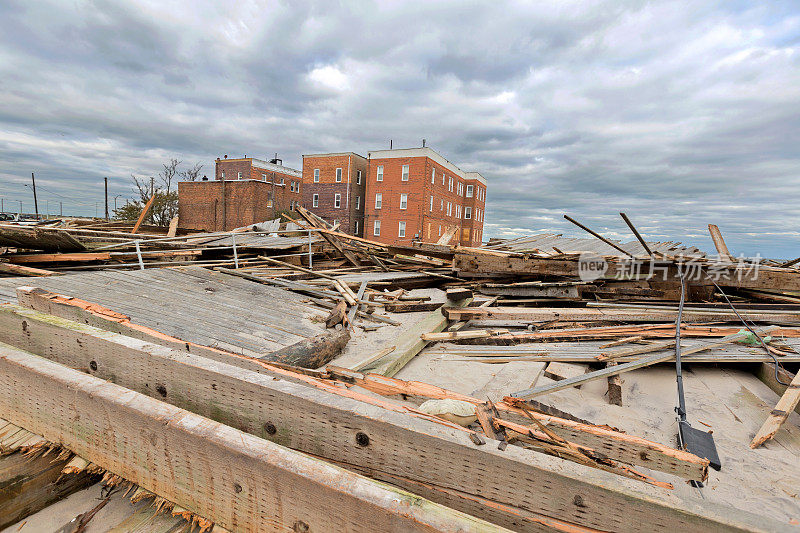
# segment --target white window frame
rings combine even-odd
[[[448,202],[447,205],[447,216],[452,216],[452,202]]]
[[[431,195],[430,200],[430,204],[429,211],[432,212],[433,212],[434,197],[435,196]]]
[[[398,237],[403,239],[406,235],[406,222],[404,221],[399,221],[398,224]]]
[[[443,171],[442,176],[442,186],[445,186],[446,184],[446,175]]]
[[[362,171],[361,170],[357,170],[357,177],[356,184],[359,185],[361,184],[362,175]]]
[[[440,199],[440,211],[444,212],[444,200],[442,199]]]
[[[264,173],[262,173],[262,177],[263,181],[267,182],[267,175]]]
[[[240,180],[242,179],[242,174],[239,170],[239,172],[237,172],[237,179]]]
[[[354,222],[354,235],[357,235],[359,231],[359,222],[360,221],[356,220]]]
[[[431,180],[431,184],[435,184],[435,177],[436,171],[435,167],[433,168],[432,169]]]
[[[316,168],[318,169],[314,169],[313,174],[313,182],[315,183],[319,183],[320,179],[320,169]]]
[[[407,163],[406,165],[402,165],[402,170],[401,181],[405,182],[409,181],[410,171],[409,165]]]
[[[407,209],[408,199],[408,194],[406,193],[401,193],[400,196],[400,207],[398,207],[402,210],[406,210]]]
[[[449,192],[453,192],[453,178],[451,175],[448,180],[448,190]]]
[[[377,165],[376,177],[376,181],[381,182],[383,181],[384,171],[384,167],[383,165],[379,165],[378,167]]]
[[[341,195],[340,193],[336,193],[334,196],[334,208],[341,208]]]
[[[376,236],[380,236],[381,225],[381,221],[379,220],[375,220],[374,222],[373,231],[373,235]]]
[[[472,184],[468,184],[467,186],[466,184],[466,197],[469,198],[473,197],[473,186]]]
[[[471,219],[472,209],[471,207],[467,206],[464,209],[464,219],[469,220]]]
[[[361,208],[360,205],[360,196],[356,196],[355,201],[355,209],[357,209],[357,210]]]
[[[225,176],[225,172],[223,171],[221,171],[221,178],[223,178],[224,180]]]
[[[461,218],[461,207],[463,207],[459,204],[457,204],[456,207],[456,218]]]
[[[382,207],[382,193],[376,193],[375,198],[375,209],[381,209]]]
[[[312,207],[316,208],[319,207],[319,194],[313,194],[312,199]]]
[[[340,183],[342,182],[342,177],[343,175],[342,168],[336,168],[335,182]]]

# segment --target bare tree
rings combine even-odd
[[[185,170],[180,172],[180,176],[187,181],[195,181],[198,179],[203,166],[203,165],[198,162],[191,167]]]
[[[167,194],[171,192],[171,184],[176,175],[179,175],[178,167],[182,163],[179,160],[172,158],[168,163],[162,164],[163,170],[159,172],[158,176],[165,189]]]

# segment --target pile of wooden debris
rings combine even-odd
[[[54,275],[0,280],[0,526],[34,532],[45,523],[121,530],[162,531],[179,522],[201,530],[386,531],[628,531],[647,530],[772,531],[797,528],[800,379],[792,374],[800,362],[800,273],[792,263],[734,258],[713,226],[717,256],[678,244],[575,239],[546,235],[494,242],[483,248],[450,247],[444,243],[391,246],[344,234],[301,208],[300,219],[220,234],[138,237],[104,244],[89,251],[48,251],[52,257],[96,253],[134,255],[46,262],[19,237],[4,265],[53,265]],[[676,402],[676,354],[683,365],[686,399]],[[694,447],[693,430],[714,442],[716,455]],[[165,253],[198,252],[165,267]]]

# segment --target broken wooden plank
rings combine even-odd
[[[274,362],[295,367],[313,369],[322,367],[337,357],[350,339],[350,334],[348,328],[341,328],[341,330],[325,332],[271,352],[257,358],[261,361]]]
[[[708,229],[718,254],[722,260],[733,262],[734,260],[730,253],[719,229],[717,225],[712,224],[708,224]]]
[[[619,375],[608,376],[607,382],[608,380],[607,398],[610,405],[622,406],[622,381]],[[607,367],[612,366],[616,366],[618,363],[614,361],[609,361],[606,365]]]
[[[508,329],[495,329],[493,330],[480,330],[458,331],[453,331],[434,333],[424,333],[421,335],[421,339],[429,342],[445,342],[469,339],[481,339],[509,333]]]
[[[473,293],[471,289],[464,287],[446,288],[446,299],[450,301],[456,301],[464,299],[473,297]]]
[[[787,387],[786,391],[780,399],[777,404],[755,436],[750,445],[751,448],[756,448],[760,446],[775,435],[790,414],[800,403],[800,372],[798,372],[792,381]]]
[[[62,470],[69,461],[69,457],[58,459],[52,454],[41,456],[29,457],[20,452],[0,456],[0,529],[5,528],[31,515],[74,492],[81,490],[95,481],[95,477],[84,473],[62,476]]]
[[[383,308],[388,312],[400,313],[415,312],[425,312],[437,310],[444,305],[440,302],[409,302],[395,301],[397,302],[386,303]]]
[[[338,238],[329,232],[319,232],[321,236],[343,256],[350,263],[355,266],[360,266],[360,263],[355,255],[347,250],[345,250]],[[305,208],[298,206],[296,210],[306,221],[307,223],[316,228],[322,227],[313,217],[313,214],[306,210]]]
[[[758,364],[755,370],[755,375],[774,392],[781,398],[787,390],[787,386],[777,381],[775,369],[775,364],[771,362],[763,362]],[[777,372],[780,379],[785,383],[790,383],[795,377],[795,375],[781,367],[779,367]],[[795,411],[800,415],[800,405],[795,407]]]
[[[137,220],[132,229],[131,233],[136,234],[145,219],[155,199],[155,194],[152,194],[148,201],[144,206]]]
[[[231,531],[258,531],[269,529],[304,531],[346,530],[369,531],[502,531],[499,527],[356,474],[136,392],[17,349],[0,346],[0,414],[13,423],[59,443],[89,461]]]
[[[343,300],[338,302],[330,312],[325,322],[326,328],[331,328],[341,323],[346,319],[347,303]]]
[[[357,363],[351,366],[350,369],[354,371],[359,372],[364,368],[368,367],[371,363],[393,352],[396,348],[396,346],[387,346],[376,353]]]
[[[53,271],[8,263],[0,262],[0,273],[9,274],[16,276],[44,277],[48,276],[57,275],[60,273]]]
[[[373,362],[368,366],[364,368],[378,374],[391,377],[397,373],[427,345],[427,341],[420,338],[423,333],[437,333],[442,331],[448,323],[448,319],[442,315],[441,310],[466,306],[471,302],[471,297],[458,302],[449,302],[442,304],[418,322],[398,335],[394,341],[397,347],[393,352]]]

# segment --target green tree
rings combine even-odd
[[[169,162],[162,164],[162,170],[155,176],[131,176],[138,199],[132,201],[114,211],[114,218],[118,220],[137,220],[142,210],[153,195],[154,199],[145,219],[146,223],[158,226],[168,226],[170,222],[178,213],[178,196],[177,191],[173,190],[173,181],[180,177],[194,182],[203,166],[198,163],[186,170],[178,170],[182,162],[172,157]]]

